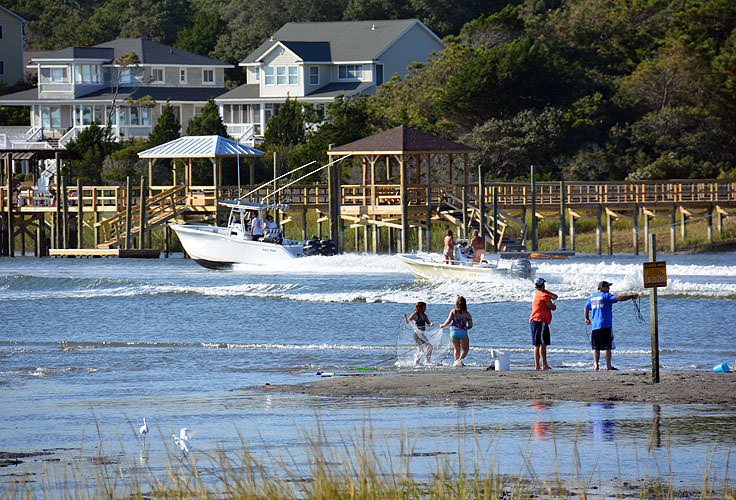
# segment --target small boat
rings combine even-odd
[[[406,265],[415,277],[422,279],[454,279],[477,280],[488,280],[501,276],[512,276],[521,278],[530,279],[534,276],[535,268],[531,263],[526,253],[517,256],[515,252],[504,252],[500,254],[483,254],[480,262],[473,262],[471,258],[466,258],[461,251],[456,254],[458,260],[446,263],[443,256],[439,254],[432,254],[421,256],[413,254],[399,254],[398,258]]]
[[[216,269],[227,268],[235,264],[265,264],[313,255],[333,255],[338,252],[332,240],[321,240],[314,238],[308,241],[303,241],[284,239],[282,229],[265,230],[262,239],[254,240],[250,230],[250,221],[257,215],[261,220],[265,220],[264,214],[268,211],[289,208],[285,205],[265,204],[236,200],[234,201],[221,201],[220,205],[231,208],[227,226],[170,224],[171,228],[175,231],[188,255],[199,264],[207,268]]]

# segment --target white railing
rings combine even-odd
[[[60,147],[65,148],[67,144],[71,141],[76,139],[80,131],[88,127],[86,126],[74,126],[68,131],[59,138],[58,143]]]
[[[28,130],[25,135],[25,140],[28,142],[33,142],[40,141],[42,137],[42,127],[33,127]]]

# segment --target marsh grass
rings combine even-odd
[[[671,473],[661,471],[656,460],[646,463],[656,471],[645,470],[643,478],[636,479],[637,471],[619,471],[617,477],[630,476],[629,480],[602,478],[596,462],[583,467],[578,449],[578,436],[583,426],[579,423],[576,435],[564,442],[558,441],[552,420],[549,425],[554,452],[554,472],[549,476],[537,475],[532,464],[533,431],[521,456],[517,475],[497,474],[496,465],[501,460],[517,460],[511,457],[498,457],[496,448],[501,429],[486,443],[481,442],[473,424],[460,426],[458,450],[418,454],[404,432],[396,443],[378,442],[370,426],[365,424],[350,436],[332,435],[318,422],[314,428],[301,429],[304,456],[283,455],[266,446],[263,458],[257,458],[240,434],[238,446],[228,451],[220,444],[215,450],[195,449],[189,454],[180,453],[161,435],[164,451],[163,465],[150,466],[147,452],[128,454],[120,443],[115,453],[99,434],[97,451],[90,460],[72,459],[69,464],[46,467],[42,473],[15,477],[0,493],[2,499],[138,499],[335,500],[478,500],[625,498],[668,499],[736,499],[736,491],[728,482],[728,456],[722,479],[717,479],[713,469],[713,452],[701,469],[703,479],[700,489],[676,489]],[[412,458],[434,456],[434,468],[422,465],[424,472],[419,478],[412,473]],[[558,463],[558,447],[569,447],[573,450],[571,463]],[[460,440],[472,440],[474,450],[470,458],[460,454]]]

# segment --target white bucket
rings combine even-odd
[[[494,350],[495,360],[495,370],[499,371],[502,370],[506,371],[510,369],[510,354],[506,352]]]

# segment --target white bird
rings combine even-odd
[[[172,433],[172,437],[176,445],[186,454],[189,452],[189,437],[187,428],[182,428],[179,433],[179,437]]]
[[[145,442],[146,436],[149,431],[146,420],[145,416],[143,419],[143,424],[139,429],[139,433],[141,434],[143,441],[143,446],[145,446]]]

